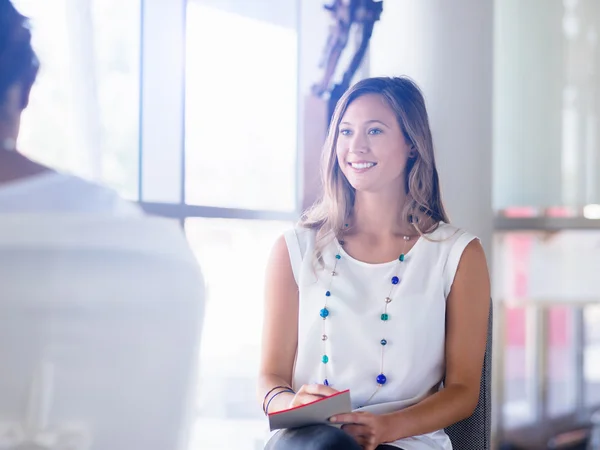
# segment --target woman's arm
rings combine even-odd
[[[261,356],[258,386],[258,397],[261,405],[266,394],[277,386],[291,387],[293,368],[297,346],[298,322],[298,289],[294,277],[285,238],[281,236],[273,247],[266,271],[266,277]],[[278,395],[269,405],[269,412],[275,412],[287,408],[295,395],[289,392]],[[277,389],[270,393],[264,403],[266,405],[270,398],[282,389]]]
[[[299,293],[293,272],[285,238],[281,236],[275,244],[268,264],[266,280],[261,360],[258,387],[258,394],[259,400],[265,407],[268,403],[268,413],[276,412],[294,406],[305,404],[337,392],[330,387],[318,384],[301,386],[297,393],[286,392],[278,393],[291,386],[298,341],[298,311]]]
[[[476,407],[478,402],[482,370],[487,338],[487,329],[490,300],[490,280],[484,252],[479,241],[472,241],[463,252],[447,302],[446,322],[446,372],[444,389],[413,406],[400,411],[379,416],[367,413],[355,413],[337,417],[341,421],[361,424],[369,428],[369,443],[374,447],[378,444],[436,431],[445,428],[470,416]]]

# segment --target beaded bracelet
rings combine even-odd
[[[264,397],[262,407],[264,413],[266,414],[266,410],[265,403],[268,397],[271,393],[277,389],[291,390],[289,389],[292,389],[288,386],[276,386],[267,392],[267,393]]]
[[[288,392],[294,394],[296,393],[291,389],[288,388],[288,389],[283,390],[278,392],[271,397],[267,403],[265,410],[264,409],[265,415],[269,416],[268,415],[268,409],[270,404],[272,400],[280,394]]]

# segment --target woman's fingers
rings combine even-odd
[[[314,395],[303,392],[298,392],[292,401],[291,406],[292,407],[294,407],[307,404],[319,400],[323,398],[322,396]]]
[[[313,401],[317,401],[323,398],[322,396],[307,394],[303,394],[301,397],[301,404],[305,404],[315,402]]]
[[[365,437],[365,427],[361,425],[343,425],[342,427],[343,431],[344,431],[349,434],[356,438],[361,437]]]
[[[316,401],[330,395],[337,393],[338,391],[328,386],[316,384],[310,385],[304,385],[299,389],[291,403],[289,407],[294,407],[302,405]]]
[[[330,417],[329,421],[333,423],[352,424],[362,424],[365,417],[358,413],[346,413],[344,414],[340,414]]]
[[[310,385],[304,385],[301,389],[308,393],[314,395],[323,396],[329,396],[340,392],[330,387],[320,384],[312,384]]]
[[[370,449],[376,447],[374,437],[371,432],[369,428],[363,425],[355,424],[342,425],[342,430],[346,432],[356,440],[359,445],[365,449]]]
[[[354,435],[349,433],[356,442],[364,449],[370,449],[374,448],[369,438],[366,437],[361,435]]]

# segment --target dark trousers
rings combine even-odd
[[[317,425],[300,428],[281,430],[270,439],[264,450],[361,450],[361,446],[349,435],[340,429],[327,425]],[[396,447],[387,445],[380,445],[376,450],[401,450]]]

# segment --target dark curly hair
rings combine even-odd
[[[17,11],[10,0],[0,0],[0,104],[4,103],[6,95],[12,85],[21,84],[23,88],[22,108],[26,108],[28,101],[28,94],[37,76],[39,68],[39,62],[31,44],[31,34],[28,19]]]

